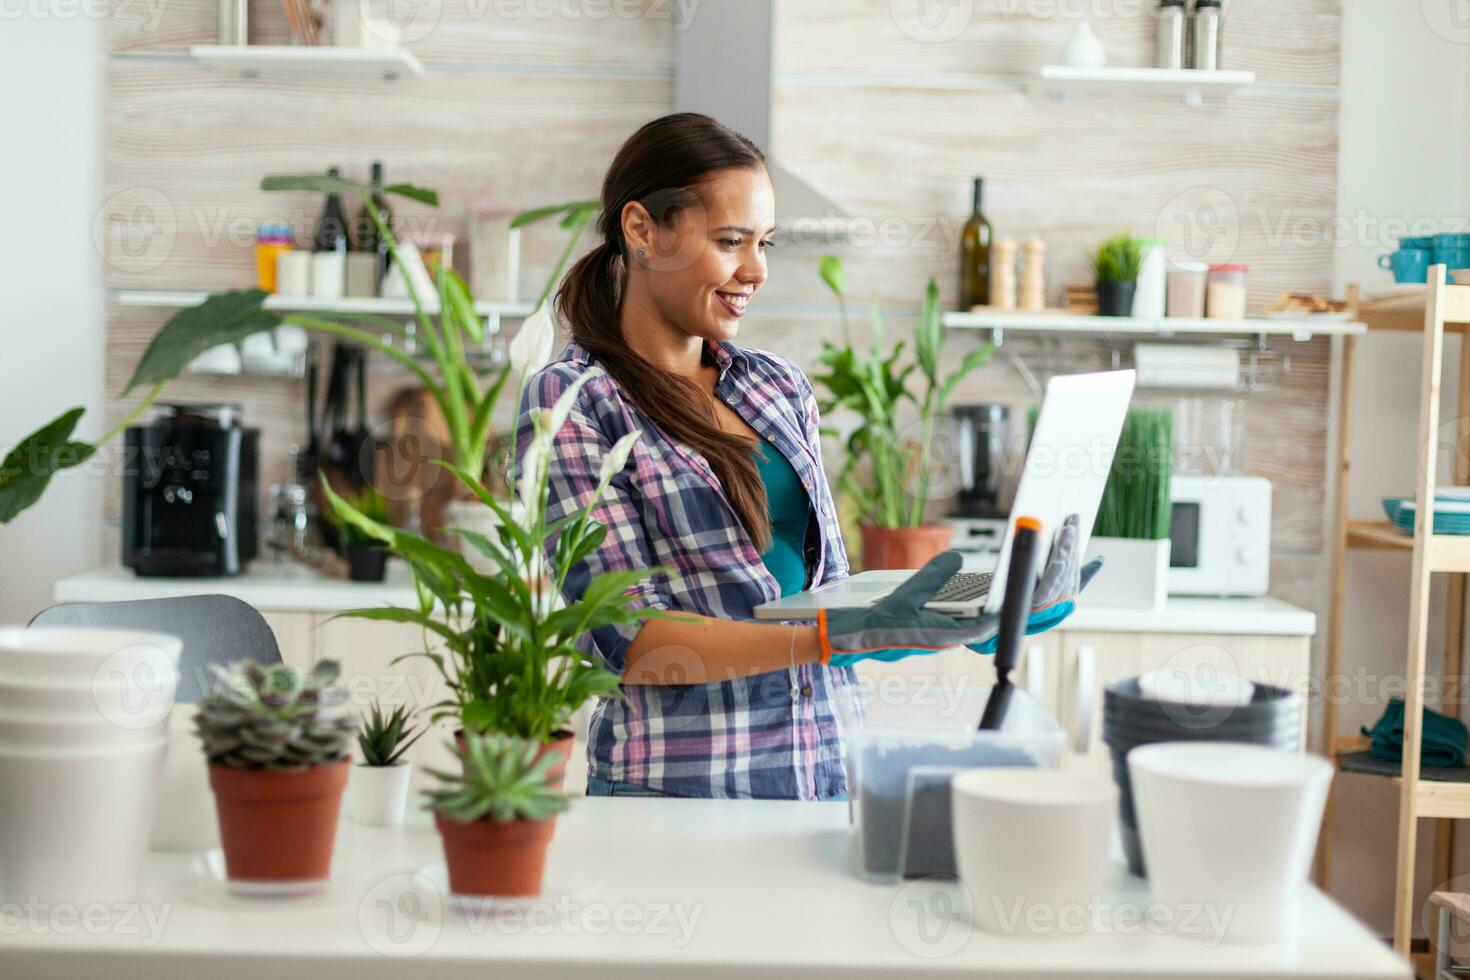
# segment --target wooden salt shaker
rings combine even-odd
[[[1013,239],[1002,237],[994,242],[991,249],[990,270],[990,304],[993,309],[1004,311],[1015,311],[1017,302],[1016,259],[1016,243]]]
[[[1027,312],[1043,312],[1045,308],[1045,278],[1044,271],[1045,243],[1034,235],[1024,243],[1022,255],[1020,289],[1020,309]]]

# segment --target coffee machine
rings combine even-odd
[[[227,404],[175,404],[161,406],[150,423],[129,428],[125,435],[122,563],[141,576],[226,576],[239,574],[257,554],[258,470],[259,431],[242,426],[240,406]]]
[[[998,551],[1005,531],[1009,502],[1003,498],[1008,491],[1005,481],[1006,454],[1011,433],[1009,408],[998,404],[952,405],[948,411],[948,424],[959,475],[959,486],[954,511],[947,520],[955,529],[952,547],[961,551],[983,552]]]

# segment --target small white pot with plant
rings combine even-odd
[[[357,737],[362,759],[351,771],[348,790],[350,816],[357,823],[369,826],[398,826],[403,823],[408,801],[414,765],[401,757],[422,735],[424,730],[411,727],[412,711],[400,704],[385,716],[379,704],[374,704],[371,711],[360,726]]]

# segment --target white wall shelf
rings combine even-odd
[[[425,69],[421,61],[409,51],[402,49],[385,50],[324,45],[193,45],[189,55],[202,64],[220,70],[238,72],[247,77],[256,77],[262,74],[300,76],[362,77],[392,80],[423,75]]]
[[[1199,106],[1206,97],[1223,96],[1255,83],[1255,72],[1241,71],[1117,67],[1087,68],[1053,65],[1040,68],[1031,86],[1056,100],[1070,94],[1123,94],[1139,96],[1157,95],[1182,97],[1186,105]]]
[[[945,327],[964,329],[988,329],[996,331],[1101,334],[1125,334],[1146,336],[1193,335],[1287,335],[1300,342],[1316,336],[1358,335],[1367,331],[1364,323],[1337,319],[1269,318],[1237,320],[1178,318],[1111,317],[1057,313],[991,312],[987,311],[951,312],[942,315]]]
[[[373,314],[389,316],[414,315],[413,303],[407,298],[353,298],[325,299],[313,297],[290,297],[271,294],[263,305],[268,310],[346,314]],[[182,308],[195,306],[204,301],[208,293],[201,291],[116,290],[113,294],[117,302],[124,306],[167,308]],[[530,302],[475,302],[475,311],[484,316],[518,319],[528,317],[534,310]],[[430,298],[424,305],[429,313],[438,313],[437,298]]]

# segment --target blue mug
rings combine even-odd
[[[1446,265],[1447,271],[1470,269],[1470,234],[1443,234],[1435,237],[1433,252],[1433,263]]]
[[[1396,283],[1427,283],[1427,273],[1433,253],[1426,249],[1417,249],[1401,248],[1398,252],[1380,255],[1377,262],[1380,268],[1393,271]]]
[[[1417,237],[1404,237],[1399,240],[1398,245],[1399,249],[1417,249],[1432,250],[1435,245],[1435,240],[1436,236],[1421,236]]]

